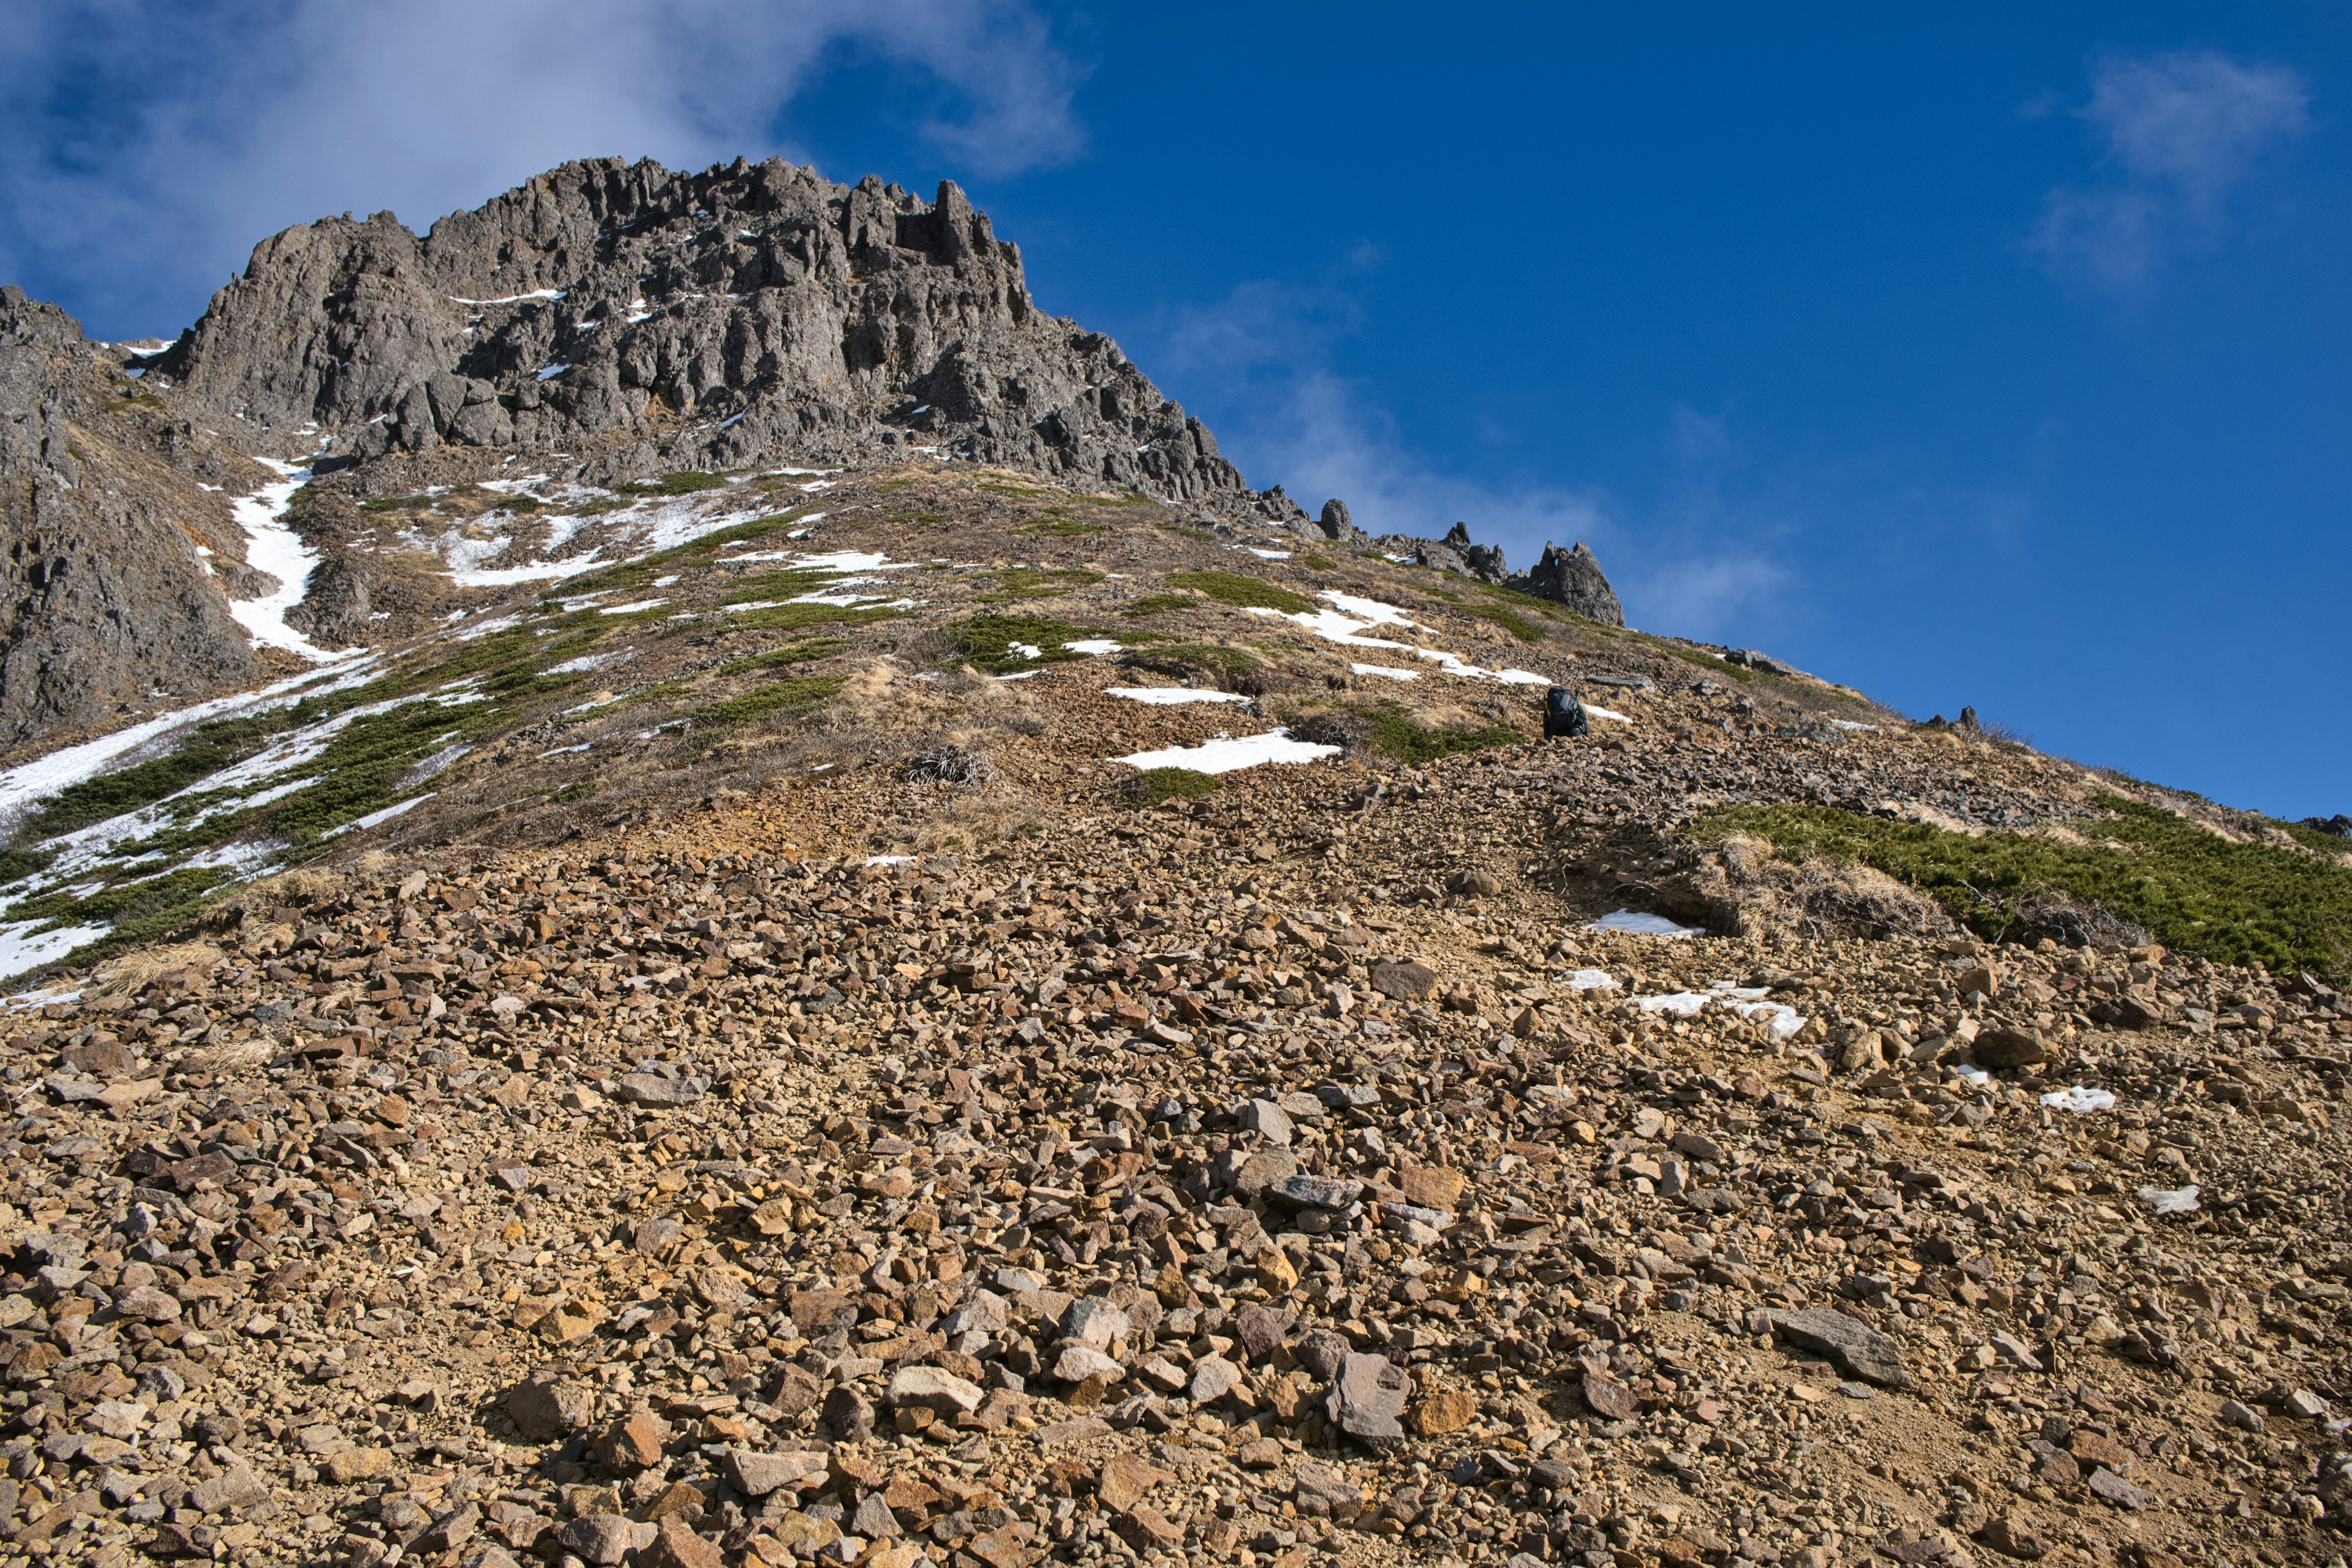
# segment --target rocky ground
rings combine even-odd
[[[16,1095],[6,1194],[5,1567],[191,1556],[259,1563],[848,1563],[1570,1562],[1602,1564],[2335,1562],[2345,1500],[2341,1111],[2352,1023],[2325,984],[2140,949],[1982,944],[1902,891],[1845,884],[1811,904],[1677,834],[1701,800],[1815,799],[1961,825],[2063,822],[2084,813],[2082,771],[1965,735],[1812,728],[1696,680],[1612,689],[1627,721],[1402,769],[1368,755],[1232,774],[1213,796],[1129,811],[1050,723],[977,784],[910,783],[887,766],[803,772],[544,847],[414,847],[286,876],[239,894],[199,941],[138,952],[20,1000],[0,1052]],[[1020,689],[1071,729],[1182,739],[1212,724],[1194,708],[1106,710],[1104,665],[1057,664]],[[1715,902],[1727,937],[1592,931],[1607,910]],[[1879,938],[1822,934],[1876,898]]]

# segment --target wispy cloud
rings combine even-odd
[[[0,62],[0,131],[13,149],[0,174],[0,277],[73,279],[101,327],[170,331],[266,233],[331,211],[394,209],[418,226],[568,159],[594,155],[650,156],[679,168],[771,152],[806,158],[775,132],[784,110],[835,64],[878,58],[926,84],[913,131],[960,174],[993,176],[1069,160],[1084,142],[1071,104],[1081,74],[1025,0],[402,0],[401,5],[352,5],[323,0],[18,0]]]
[[[2228,197],[2270,153],[2308,131],[2310,92],[2302,76],[2287,68],[2241,62],[2211,51],[2181,51],[2148,56],[2104,56],[2093,60],[2090,100],[2074,112],[2094,130],[2103,147],[2106,167],[2101,178],[2050,190],[2027,249],[2046,270],[2063,279],[2123,293],[2146,286],[2168,253],[2210,244],[2228,229]],[[2047,111],[2039,100],[2028,112]]]
[[[1789,574],[1772,557],[1772,542],[1706,493],[1699,470],[1721,458],[1729,442],[1721,427],[1684,408],[1669,411],[1669,444],[1683,450],[1677,467],[1690,477],[1665,506],[1636,517],[1597,487],[1507,473],[1468,471],[1433,461],[1362,384],[1334,369],[1335,350],[1363,325],[1365,313],[1354,286],[1379,258],[1360,249],[1326,279],[1303,285],[1260,279],[1238,285],[1223,301],[1179,311],[1158,335],[1149,361],[1202,404],[1225,450],[1256,486],[1278,483],[1312,513],[1333,496],[1347,502],[1356,523],[1373,534],[1441,535],[1459,519],[1481,542],[1500,542],[1515,567],[1530,565],[1547,542],[1587,542],[1599,555],[1636,625],[1696,637],[1727,636],[1784,587]]]

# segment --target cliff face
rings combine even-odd
[[[222,490],[267,476],[195,426],[172,417],[57,307],[27,300],[14,286],[0,288],[0,748],[109,721],[123,710],[254,680],[261,671],[245,633],[228,615],[228,595],[248,576]]]
[[[930,204],[873,176],[848,187],[775,159],[683,175],[652,163],[601,160],[566,164],[416,237],[388,214],[297,226],[266,241],[158,368],[213,407],[276,433],[318,426],[346,461],[448,444],[566,451],[595,479],[667,466],[727,468],[778,458],[842,463],[913,446],[1194,501],[1247,496],[1208,430],[1161,395],[1108,338],[1034,308],[1017,252],[950,182]]]

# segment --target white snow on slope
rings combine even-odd
[[[47,931],[38,931],[39,921],[0,925],[0,977],[11,977],[64,956],[75,948],[104,936],[110,928],[101,925],[73,926]]]
[[[231,616],[246,628],[257,647],[276,647],[323,664],[355,658],[355,652],[335,652],[319,647],[286,623],[285,615],[301,602],[319,557],[282,519],[294,495],[310,478],[310,470],[260,459],[281,479],[231,504],[234,517],[247,537],[247,564],[278,580],[276,590],[258,599],[229,602]]]
[[[1408,632],[1432,630],[1412,621],[1405,611],[1383,602],[1327,590],[1317,595],[1333,607],[1288,615],[1270,608],[1249,607],[1248,614],[1285,619],[1328,641],[1350,649],[1391,649],[1412,652],[1416,657],[1438,663],[1445,673],[1461,679],[1493,681],[1508,685],[1550,685],[1549,678],[1519,669],[1488,670],[1469,663],[1454,653],[1364,635],[1378,628],[1396,627]],[[1387,666],[1360,665],[1353,667],[1356,672],[1411,679],[1411,674]]]
[[[449,297],[453,302],[472,306],[488,306],[518,303],[535,300],[559,300],[566,297],[566,290],[542,289],[524,294],[495,299],[470,299],[453,296]]]
[[[1268,763],[1310,763],[1339,752],[1339,746],[1291,740],[1286,729],[1278,728],[1266,733],[1238,738],[1221,736],[1193,747],[1174,747],[1113,759],[1143,770],[1172,766],[1207,774],[1219,774]]]
[[[216,699],[152,718],[80,745],[61,749],[0,773],[0,823],[14,817],[27,805],[98,775],[154,741],[178,731],[217,718],[258,713],[296,703],[304,697],[342,689],[363,682],[376,659],[372,657],[330,679],[311,671],[248,693]]]

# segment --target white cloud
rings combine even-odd
[[[775,134],[780,115],[832,67],[859,58],[881,60],[920,79],[936,105],[914,129],[959,173],[989,176],[1069,160],[1083,142],[1070,106],[1079,73],[1024,0],[414,0],[364,6],[312,0],[199,6],[160,0],[18,0],[0,71],[0,130],[15,149],[0,176],[0,277],[40,271],[87,281],[92,303],[121,313],[174,312],[142,325],[165,332],[265,234],[330,212],[393,209],[417,228],[568,159],[614,154],[694,169],[740,154],[807,157]]]
[[[2168,252],[2213,242],[2227,227],[2227,197],[2270,152],[2308,132],[2310,90],[2300,74],[2283,67],[2242,63],[2211,51],[2183,51],[2142,57],[2107,56],[2093,61],[2091,99],[2077,112],[2102,142],[2109,173],[2098,182],[2059,186],[2049,193],[2028,249],[2053,275],[2122,292],[2146,284]]]
[[[1215,305],[1184,310],[1160,336],[1149,361],[1205,402],[1223,449],[1255,486],[1280,485],[1312,515],[1331,496],[1346,501],[1356,524],[1372,533],[1438,538],[1460,519],[1477,542],[1501,543],[1515,570],[1532,566],[1546,542],[1586,542],[1601,561],[1635,626],[1703,639],[1727,636],[1785,587],[1789,574],[1770,558],[1770,544],[1715,506],[1679,493],[1672,506],[1634,521],[1598,487],[1442,468],[1415,448],[1389,413],[1367,399],[1361,386],[1331,368],[1331,353],[1362,321],[1361,305],[1341,282],[1300,286],[1253,279]],[[1678,407],[1671,412],[1668,442],[1688,464],[1719,456],[1730,446],[1722,423]],[[1365,257],[1350,258],[1350,271],[1365,268]]]

